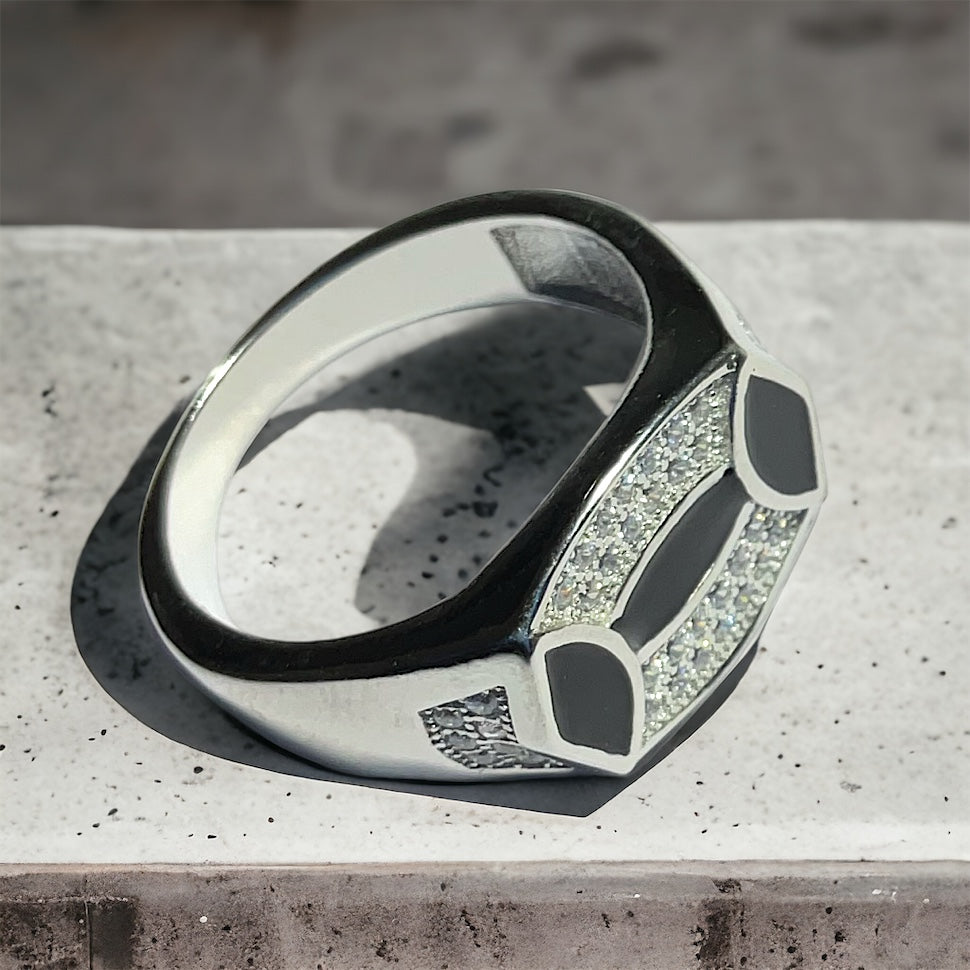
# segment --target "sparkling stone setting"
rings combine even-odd
[[[698,495],[735,465],[732,433],[738,363],[733,357],[682,401],[634,450],[584,517],[554,573],[531,626],[532,637],[567,636],[574,625],[577,645],[591,626],[618,630],[632,595],[639,595],[646,555],[674,535],[665,531],[693,493]],[[722,547],[692,593],[646,644],[625,642],[639,659],[645,705],[642,726],[635,727],[640,755],[665,732],[744,651],[760,631],[768,605],[810,513],[808,509],[780,510],[758,503],[745,483],[747,495],[739,500],[729,548]],[[561,769],[575,766],[518,744],[504,686],[497,687],[419,712],[432,744],[449,759],[471,769]]]
[[[534,625],[534,633],[541,634],[577,623],[609,624],[625,582],[660,528],[676,507],[705,477],[731,464],[731,407],[735,365],[732,361],[731,370],[709,382],[671,414],[649,438],[645,440],[612,481],[582,525],[555,576]]]
[[[644,742],[660,731],[693,701],[718,674],[748,637],[774,588],[805,516],[805,512],[777,511],[755,505],[726,562],[697,606],[660,648],[643,663],[643,678],[646,695]]]
[[[447,757],[468,768],[479,769],[505,769],[566,768],[570,766],[518,744],[510,712],[507,693],[503,686],[496,686],[488,690],[421,711],[420,716],[432,744]]]

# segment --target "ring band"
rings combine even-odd
[[[192,680],[220,705],[273,742],[318,762],[353,774],[458,781],[592,774],[624,775],[665,753],[711,714],[747,667],[771,610],[816,517],[826,489],[816,420],[805,383],[766,354],[723,295],[642,219],[603,201],[567,192],[503,192],[447,204],[378,231],[327,262],[265,314],[200,385],[171,436],[147,494],[141,522],[139,560],[145,603],[164,644]],[[643,331],[642,349],[618,405],[539,507],[465,589],[411,619],[337,640],[289,642],[250,635],[233,624],[220,595],[216,557],[218,518],[226,489],[248,447],[277,407],[320,368],[364,342],[409,323],[468,309],[531,301],[579,307],[633,324]]]

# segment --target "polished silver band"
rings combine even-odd
[[[145,601],[164,643],[192,680],[235,716],[286,749],[354,774],[462,781],[600,773],[623,775],[666,752],[715,709],[741,675],[821,504],[825,488],[816,423],[805,384],[767,355],[720,292],[641,219],[600,200],[559,192],[510,192],[451,203],[378,232],[331,260],[270,310],[207,377],[186,409],[161,459],[144,505],[139,555]],[[218,520],[226,488],[247,449],[278,405],[321,368],[362,343],[413,322],[473,308],[532,301],[584,308],[641,327],[643,347],[618,405],[550,494],[467,588],[414,618],[352,637],[292,643],[255,637],[234,626],[220,595],[216,557]]]

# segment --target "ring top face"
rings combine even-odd
[[[543,754],[604,771],[625,773],[678,731],[744,660],[758,638],[813,521],[821,496],[814,428],[806,400],[776,372],[769,379],[765,362],[740,361],[734,354],[692,389],[676,407],[634,446],[591,504],[555,568],[529,626],[535,649],[532,661],[546,723],[554,723],[558,737],[535,741]],[[468,754],[434,726],[434,712],[424,714],[431,738],[445,755],[468,762]],[[537,766],[536,751],[530,749],[515,763],[522,767]],[[488,739],[476,748],[479,763],[487,762]],[[508,748],[500,748],[504,768],[513,764]]]
[[[451,204],[385,230],[329,263],[268,313],[203,384],[174,434],[146,500],[140,557],[146,601],[164,641],[189,675],[221,704],[278,743],[313,759],[356,773],[462,780],[589,773],[626,774],[696,726],[728,692],[744,668],[813,523],[825,491],[817,427],[805,384],[764,353],[721,294],[642,221],[603,202],[562,193],[510,193]],[[527,300],[580,306],[641,326],[644,348],[616,410],[532,517],[464,592],[401,624],[339,640],[291,644],[258,640],[233,627],[218,596],[214,539],[222,495],[244,452],[272,411],[302,381],[355,344],[410,321],[460,309]]]

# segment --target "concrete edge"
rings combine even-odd
[[[748,967],[955,968],[970,965],[970,863],[941,861],[925,863],[805,862],[592,863],[581,867],[564,863],[383,866],[0,866],[0,968],[78,967],[303,967],[336,970],[397,964],[402,968],[549,967],[691,967],[708,970]]]
[[[292,239],[330,237],[342,242],[374,231],[377,226],[351,226],[214,228],[136,227],[87,224],[0,224],[0,238],[31,239],[39,242],[54,241],[61,244],[77,239],[114,240],[120,242],[136,239],[190,239],[219,241],[243,238],[287,237]],[[793,230],[831,230],[884,228],[923,231],[929,230],[951,232],[962,239],[970,235],[970,222],[957,219],[941,220],[803,218],[793,219],[659,220],[655,224],[662,228],[686,227],[713,230],[734,227],[770,232],[789,232]]]

